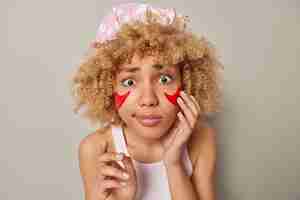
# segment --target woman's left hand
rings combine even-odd
[[[163,139],[162,144],[164,151],[164,156],[163,160],[166,165],[171,165],[180,163],[181,159],[182,148],[187,141],[190,137],[198,121],[200,116],[200,107],[196,100],[193,96],[188,95],[181,90],[180,95],[177,99],[177,102],[179,106],[181,111],[177,113],[178,118],[175,122],[173,126],[167,136]]]

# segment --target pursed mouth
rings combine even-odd
[[[134,116],[139,123],[140,124],[143,126],[148,127],[152,127],[157,125],[162,121],[162,117],[158,115],[134,115]]]

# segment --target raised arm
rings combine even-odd
[[[109,152],[107,149],[108,143],[104,134],[100,136],[98,135],[92,135],[87,137],[80,143],[79,150],[79,155],[80,171],[84,185],[85,196],[85,200],[135,200],[137,186],[135,170],[131,159],[123,154],[121,154],[114,152]],[[118,162],[122,162],[123,165],[118,164]]]

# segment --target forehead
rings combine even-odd
[[[137,56],[133,56],[132,61],[133,62],[129,63],[123,64],[119,66],[119,72],[136,72],[141,70],[142,69],[149,68],[150,70],[157,71],[166,71],[164,70],[172,71],[176,72],[177,66],[175,65],[166,65],[156,62],[155,58],[151,56],[143,57],[145,58],[140,58]]]

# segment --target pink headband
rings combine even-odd
[[[177,16],[185,23],[185,17],[177,14],[174,8],[168,9],[156,8],[147,4],[128,3],[126,4],[122,4],[113,8],[112,11],[109,15],[105,16],[100,25],[97,31],[96,39],[92,45],[96,42],[103,42],[114,39],[121,26],[126,23],[133,21],[141,21],[146,23],[146,13],[148,10],[159,16],[158,22],[164,25],[172,24]]]

